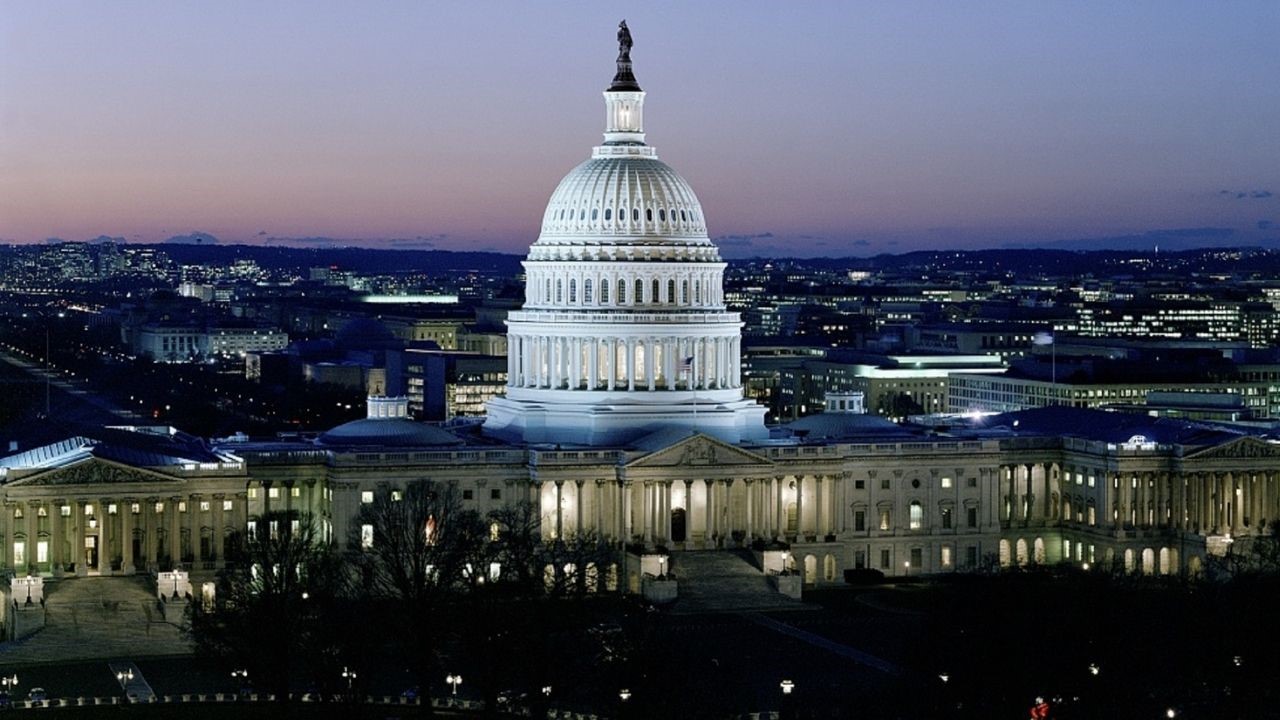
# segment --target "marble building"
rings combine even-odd
[[[1053,406],[930,426],[897,424],[864,413],[857,395],[829,395],[825,412],[774,428],[764,425],[764,408],[744,399],[740,379],[740,319],[723,305],[721,260],[707,233],[708,220],[690,186],[647,145],[641,117],[645,98],[631,70],[629,36],[606,96],[606,139],[553,193],[527,260],[527,302],[509,317],[509,379],[505,397],[491,401],[484,424],[435,426],[408,420],[405,398],[370,398],[369,415],[312,438],[202,440],[166,427],[97,428],[0,452],[0,570],[20,578],[151,573],[178,567],[209,575],[234,559],[234,537],[254,529],[269,510],[297,510],[317,519],[324,538],[346,546],[363,533],[352,524],[361,504],[423,481],[454,483],[465,505],[483,512],[526,500],[539,507],[546,539],[596,529],[621,553],[639,546],[666,553],[758,546],[786,547],[806,583],[842,582],[844,569],[871,568],[893,575],[967,571],[998,564],[1069,563],[1152,574],[1199,573],[1207,557],[1269,530],[1280,514],[1280,446],[1267,430]]]

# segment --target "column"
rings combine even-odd
[[[588,338],[588,343],[590,350],[587,357],[588,369],[588,389],[593,390],[597,388],[599,384],[598,362],[599,350],[599,341],[595,338]]]
[[[133,528],[134,520],[132,509],[133,499],[125,498],[120,501],[119,509],[121,517],[121,534],[122,556],[121,572],[126,575],[133,574],[135,570],[134,566],[133,545]]]
[[[554,482],[555,492],[555,504],[556,514],[555,527],[557,540],[563,540],[564,536],[563,531],[563,480],[557,480]]]
[[[662,522],[664,541],[670,545],[672,538],[672,481],[666,481],[662,484],[663,506]]]
[[[781,541],[785,536],[787,527],[785,505],[783,499],[783,493],[785,476],[775,476],[775,515],[777,524],[776,533],[777,539]]]
[[[76,568],[75,573],[82,577],[87,575],[88,569],[86,561],[85,545],[86,531],[86,515],[85,511],[86,501],[78,500],[71,505],[73,515],[72,520],[75,531],[75,541],[71,556]]]
[[[753,495],[756,489],[755,484],[751,478],[744,478],[745,506],[745,542],[749,545],[754,536],[754,500]]]
[[[179,504],[183,500],[176,496],[169,498],[166,508],[170,527],[170,535],[172,539],[169,545],[169,552],[171,560],[175,569],[182,560],[181,532]]]
[[[200,504],[202,500],[202,495],[190,495],[187,500],[188,520],[188,529],[192,552],[192,570],[202,569],[204,559],[201,544],[202,517]],[[292,483],[287,483],[285,489],[288,507],[292,507]]]
[[[25,548],[25,563],[28,567],[36,565],[38,534],[38,521],[39,503],[35,501],[29,501],[25,509],[26,529],[24,544]],[[15,571],[20,570],[15,567]]]
[[[815,533],[820,537],[826,535],[826,528],[824,482],[824,476],[819,474],[815,476]]]
[[[797,528],[796,532],[798,540],[803,540],[805,530],[803,506],[804,484],[804,475],[799,474],[794,476],[796,485]]]
[[[212,506],[212,515],[210,539],[210,559],[214,560],[217,568],[222,569],[225,565],[221,544],[221,540],[224,535],[224,527],[223,506],[226,495],[219,493],[213,495]]]
[[[623,530],[623,542],[629,542],[633,536],[632,513],[632,493],[630,488],[625,481],[620,479],[618,482],[618,489],[619,497],[618,510],[620,514],[620,524]]]
[[[685,491],[685,543],[686,547],[691,547],[692,539],[693,511],[692,494],[693,480],[689,479],[684,479]]]
[[[617,370],[616,366],[617,360],[617,350],[618,342],[617,338],[608,338],[608,355],[607,370],[608,374],[607,379],[607,389],[611,391],[615,389],[617,374]]]
[[[571,380],[569,386],[570,389],[579,389],[582,385],[582,352],[583,342],[581,338],[570,338],[570,372]]]
[[[705,495],[704,510],[705,532],[704,547],[712,547],[715,532],[714,517],[714,511],[713,507],[714,503],[713,482],[711,479],[704,479]]]
[[[61,577],[65,569],[64,560],[66,554],[64,547],[66,531],[60,508],[68,501],[60,499],[54,499],[51,503],[48,513],[50,527],[49,552],[51,571],[54,577]],[[29,557],[33,560],[37,557],[36,552],[37,535],[32,535],[28,543]],[[38,511],[35,514],[38,519]]]
[[[594,514],[594,523],[596,531],[601,538],[615,535],[610,529],[606,527],[604,509],[605,499],[605,495],[603,491],[604,479],[597,479],[594,484],[592,495]]]

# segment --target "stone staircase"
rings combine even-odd
[[[0,643],[0,664],[40,661],[60,661],[109,657],[133,657],[191,653],[191,646],[177,626],[164,622],[146,577],[88,577],[66,579],[46,585],[46,626],[35,634],[19,641]]]
[[[690,551],[674,553],[671,557],[672,569],[678,581],[679,597],[673,609],[677,613],[738,612],[805,608],[803,604],[777,592],[763,573],[755,564],[751,554],[747,551],[725,550],[721,551]]]

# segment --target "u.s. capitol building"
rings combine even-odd
[[[409,420],[403,398],[370,398],[368,417],[332,429],[313,440],[204,441],[170,428],[102,428],[30,447],[11,447],[0,459],[0,569],[18,577],[132,574],[183,566],[197,575],[222,568],[232,541],[268,510],[297,510],[318,519],[326,537],[344,545],[362,534],[352,523],[361,504],[421,481],[456,483],[463,503],[482,512],[527,499],[541,509],[543,536],[562,539],[589,528],[607,538],[620,554],[639,545],[672,553],[758,546],[785,547],[805,583],[840,582],[845,568],[874,568],[894,575],[960,572],[989,564],[1076,563],[1152,574],[1200,572],[1207,555],[1240,538],[1267,531],[1280,513],[1280,448],[1265,433],[1224,426],[1064,408],[1048,408],[935,426],[898,425],[864,413],[858,395],[828,396],[825,412],[779,427],[766,427],[764,408],[744,398],[740,381],[741,321],[723,304],[723,262],[708,235],[708,219],[690,185],[647,145],[643,124],[645,96],[632,73],[627,46],[607,91],[604,141],[554,189],[526,262],[525,307],[510,315],[507,395],[490,403],[484,426],[438,427]]]

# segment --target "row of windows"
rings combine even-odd
[[[361,492],[361,504],[370,504],[374,502],[374,492],[367,490]],[[400,502],[403,498],[403,492],[398,489],[393,489],[390,493],[392,502]],[[475,500],[474,490],[470,489],[463,489],[462,494],[462,500]],[[500,488],[491,488],[489,497],[493,500],[500,500],[502,496]]]
[[[908,528],[912,530],[924,529],[924,514],[923,507],[920,502],[914,501],[909,504],[908,523]],[[892,508],[880,508],[878,512],[878,529],[882,531],[888,531],[892,529]],[[953,516],[953,508],[943,506],[939,511],[939,516],[941,529],[953,529],[954,525]],[[854,510],[854,530],[860,532],[867,530],[867,510]],[[966,528],[978,528],[978,509],[974,507],[965,507]]]
[[[614,289],[612,304],[627,305],[629,285],[633,304],[657,304],[662,303],[687,305],[691,302],[698,304],[714,302],[716,283],[710,278],[695,277],[692,281],[683,278],[678,285],[676,279],[669,279],[665,285],[666,292],[662,295],[663,283],[657,278],[647,284],[648,292],[646,297],[646,281],[637,278],[631,283],[620,278],[614,282],[606,279],[594,280],[588,277],[582,281],[580,299],[578,278],[569,278],[567,285],[563,279],[554,279],[547,277],[541,288],[542,292],[536,301],[540,303],[571,304],[611,304],[611,289]]]
[[[95,516],[95,506],[87,503],[84,507],[84,515],[88,517]],[[142,503],[132,503],[129,505],[131,514],[140,514],[142,510]],[[115,503],[108,503],[106,512],[110,515],[118,514],[119,506]],[[71,506],[63,505],[60,509],[60,516],[69,518],[72,514]],[[165,508],[165,502],[154,502],[153,511],[158,514],[163,512]],[[199,501],[199,511],[206,512],[211,509],[211,503],[207,501]],[[223,500],[222,505],[223,511],[232,511],[234,506],[232,500]],[[22,507],[15,507],[13,516],[16,520],[25,517]],[[187,512],[187,501],[178,501],[177,506],[178,512]],[[42,506],[37,509],[37,517],[48,517],[48,510]]]
[[[949,477],[943,477],[939,479],[939,487],[942,489],[951,489],[953,486],[953,479]],[[880,481],[880,489],[885,490],[891,489],[891,480],[883,477]],[[966,479],[966,487],[971,488],[977,488],[977,477],[970,477]],[[866,480],[855,480],[855,489],[866,489]],[[923,485],[919,479],[913,479],[910,486],[914,489],[918,489]]]
[[[688,222],[697,220],[697,214],[694,210],[674,209],[658,208],[657,217],[659,222],[667,222],[668,216],[672,222]],[[574,220],[575,210],[570,208],[561,208],[555,216],[558,221]],[[644,212],[645,222],[653,223],[655,214],[653,208],[646,208]],[[608,221],[614,220],[614,213],[612,208],[605,208],[603,212],[603,220]],[[640,222],[640,209],[633,207],[631,211],[631,222]],[[577,211],[577,219],[584,222],[588,216],[587,208],[582,208]],[[628,210],[624,207],[618,209],[617,216],[618,221],[625,221]],[[592,208],[589,214],[592,221],[598,220],[600,216],[600,208]]]

